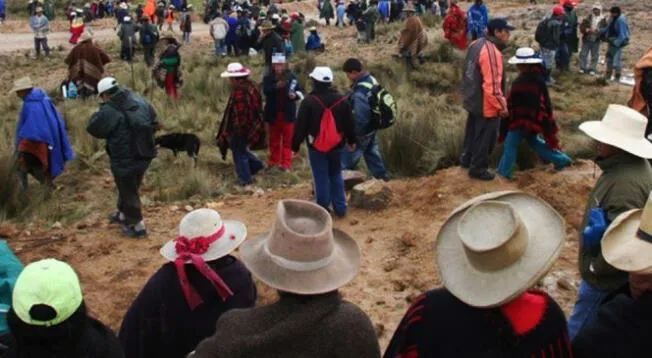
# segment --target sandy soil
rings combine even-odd
[[[336,221],[335,226],[351,234],[363,249],[363,264],[359,276],[342,290],[346,299],[357,304],[370,315],[377,328],[381,344],[384,348],[413,298],[423,291],[437,287],[441,282],[435,267],[434,241],[437,232],[449,213],[457,206],[478,195],[491,191],[516,189],[539,195],[553,205],[567,220],[568,242],[562,256],[543,285],[568,312],[575,297],[577,284],[576,265],[576,229],[580,224],[585,200],[595,178],[594,165],[588,162],[581,162],[560,173],[541,168],[522,173],[512,182],[500,180],[490,183],[471,181],[461,168],[450,168],[427,178],[400,180],[389,183],[395,198],[388,209],[377,214],[354,209],[347,218]],[[67,261],[78,270],[89,307],[93,315],[117,329],[128,306],[148,278],[165,261],[157,252],[165,242],[175,237],[178,223],[185,213],[183,209],[186,203],[176,203],[163,206],[151,206],[144,209],[151,236],[145,240],[130,240],[120,237],[117,227],[109,226],[99,214],[61,229],[47,230],[34,227],[27,230],[12,226],[0,226],[0,236],[9,237],[10,246],[18,252],[30,246],[35,238],[58,237],[63,239],[19,254],[24,263],[52,256]],[[220,211],[225,218],[241,220],[247,225],[251,238],[268,231],[273,221],[275,205],[280,198],[311,199],[309,184],[268,193],[261,197],[245,196],[231,196],[219,201],[204,204]],[[275,300],[275,292],[259,283],[260,293],[259,305]],[[87,186],[85,190],[106,190],[110,185]],[[95,183],[111,182],[109,178],[92,178]]]

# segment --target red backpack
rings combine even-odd
[[[324,108],[324,111],[321,118],[320,129],[319,134],[312,144],[313,148],[320,152],[324,153],[328,152],[340,144],[343,138],[343,134],[337,130],[336,123],[332,111],[335,107],[345,100],[347,100],[346,96],[342,97],[331,106],[327,108],[324,104],[318,97],[313,95],[312,98]]]

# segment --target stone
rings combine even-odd
[[[385,330],[385,325],[381,323],[376,323],[374,329],[375,327],[376,335],[377,337],[381,337],[384,334]]]
[[[350,225],[353,226],[358,225],[359,223],[359,221],[355,219],[353,219],[350,221]]]
[[[371,211],[380,211],[388,207],[392,197],[392,191],[386,183],[375,179],[356,185],[351,192],[351,205],[358,208]]]
[[[190,205],[186,205],[184,208],[184,209],[186,212],[190,212],[194,210],[194,208]]]
[[[220,208],[224,206],[224,202],[210,202],[205,204],[206,207],[212,209],[216,209]]]
[[[174,206],[170,206],[169,209],[172,213],[173,212],[179,211],[179,206],[173,205]]]
[[[408,248],[416,246],[417,236],[414,234],[410,232],[405,232],[401,237],[399,240],[403,245],[406,248]]]
[[[557,280],[557,286],[564,290],[569,291],[571,291],[575,289],[575,287],[570,281],[563,277]]]
[[[265,193],[265,191],[263,189],[259,188],[255,190],[253,194],[254,197],[262,197]]]
[[[51,228],[54,229],[62,229],[63,227],[63,225],[59,222],[58,221],[54,223]]]
[[[82,230],[88,228],[89,224],[85,222],[81,222],[76,225],[76,227],[78,230]]]
[[[342,176],[344,181],[345,189],[348,191],[352,190],[355,186],[362,183],[366,181],[366,177],[365,174],[359,171],[349,170],[342,170]]]

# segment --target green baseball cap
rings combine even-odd
[[[75,313],[82,303],[83,297],[78,276],[69,264],[54,259],[45,259],[27,265],[17,279],[13,293],[13,308],[17,316],[25,323],[37,326],[51,326],[59,324],[65,321]]]

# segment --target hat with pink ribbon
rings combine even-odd
[[[215,210],[203,208],[193,211],[185,216],[180,222],[179,237],[165,244],[160,251],[163,257],[175,263],[179,280],[185,297],[192,311],[204,301],[196,290],[189,282],[185,269],[185,265],[194,265],[200,273],[209,280],[223,301],[234,294],[226,283],[209,266],[207,262],[216,260],[225,256],[237,249],[247,236],[247,229],[243,223],[231,220],[222,220],[221,216]]]
[[[221,73],[221,77],[223,78],[244,77],[249,76],[251,72],[250,70],[239,63],[231,63],[227,65],[227,70]]]

